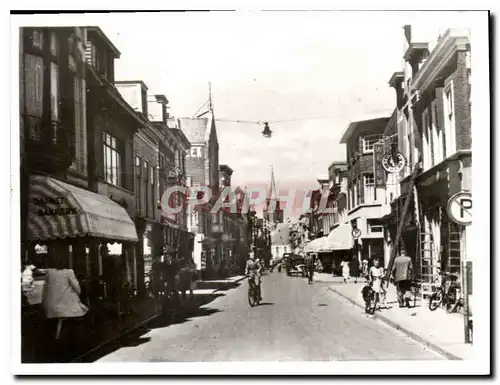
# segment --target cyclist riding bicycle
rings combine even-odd
[[[261,271],[262,267],[260,261],[255,259],[255,251],[249,252],[249,259],[246,264],[245,271],[245,275],[252,279],[254,283],[257,287],[257,291],[260,301],[262,301],[261,290]]]

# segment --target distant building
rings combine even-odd
[[[211,203],[213,204],[219,195],[220,190],[219,181],[219,147],[215,122],[211,110],[205,117],[191,118],[181,118],[177,120],[177,126],[186,136],[192,145],[186,157],[186,167],[187,183],[189,188],[206,187],[212,191],[212,198]],[[223,228],[222,217],[220,213],[212,214],[200,208],[189,214],[188,221],[188,227],[190,231],[196,234],[193,256],[195,262],[205,278],[219,275],[224,266],[222,250],[222,242]]]
[[[284,253],[288,253],[293,251],[290,242],[289,236],[290,232],[290,228],[289,224],[285,223],[279,223],[276,227],[270,234],[271,242],[270,248],[271,248],[272,259],[274,260],[280,258],[282,258]]]
[[[354,253],[360,260],[378,258],[387,262],[385,256],[383,223],[382,219],[390,210],[386,197],[385,180],[378,180],[375,176],[374,150],[376,143],[382,142],[383,136],[389,117],[382,117],[372,119],[353,122],[348,126],[340,142],[346,144],[347,156],[348,210],[348,219],[353,229],[357,229],[361,232],[359,237],[355,242]]]

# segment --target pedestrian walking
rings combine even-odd
[[[394,261],[394,265],[392,271],[392,275],[396,285],[399,307],[403,307],[406,303],[406,307],[410,307],[411,286],[412,268],[413,268],[411,258],[407,256],[405,250],[401,250],[400,254],[396,257]]]
[[[49,258],[49,267],[46,272],[46,276],[42,296],[42,304],[47,322],[46,325],[48,329],[46,335],[49,338],[48,345],[49,349],[53,349],[54,358],[64,358],[65,353],[71,354],[69,352],[78,345],[78,341],[64,339],[61,344],[56,344],[50,340],[50,335],[53,335],[57,343],[60,340],[63,329],[63,324],[73,324],[74,328],[79,327],[78,322],[68,322],[74,320],[79,320],[88,312],[88,308],[84,305],[80,299],[81,288],[73,270],[64,268],[61,259],[56,256],[52,255]]]
[[[308,279],[308,283],[311,284],[313,283],[314,273],[314,262],[315,258],[313,253],[307,253],[305,257],[305,266]]]
[[[342,270],[342,274],[344,281],[344,283],[348,283],[350,278],[350,268],[349,264],[350,264],[348,260],[344,259],[341,263]]]

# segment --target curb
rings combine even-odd
[[[462,360],[464,359],[451,353],[447,351],[438,345],[432,342],[405,328],[396,322],[391,320],[384,316],[375,313],[373,316],[378,319],[390,326],[402,332],[412,339],[437,352],[447,358],[451,360]],[[347,300],[351,303],[364,310],[364,307],[355,300],[346,295],[328,287],[327,290],[331,291],[343,298]]]
[[[228,282],[229,285],[238,283],[242,281],[248,277],[244,276],[237,280],[230,282]],[[222,288],[216,289],[211,293],[214,294],[221,291],[224,291],[228,288],[226,287],[227,288]]]

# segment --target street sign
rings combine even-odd
[[[447,213],[450,219],[456,223],[460,225],[467,226],[472,223],[472,194],[468,192],[461,192],[452,196],[449,200],[447,206]]]
[[[384,169],[389,173],[396,173],[401,171],[404,167],[406,163],[406,160],[403,154],[399,152],[393,153],[388,151],[383,157],[381,162]]]
[[[357,229],[353,229],[352,234],[355,239],[359,238],[361,235],[361,230]]]

